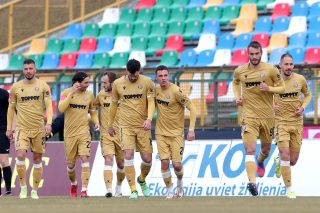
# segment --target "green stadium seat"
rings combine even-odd
[[[154,8],[165,8],[163,7],[169,8],[171,5],[173,0],[157,0],[156,5],[155,4]]]
[[[46,53],[60,53],[62,49],[63,44],[62,40],[56,39],[49,39],[48,42],[47,46]]]
[[[145,37],[149,36],[150,28],[150,27],[149,23],[145,22],[143,23],[136,23],[134,26],[133,38],[134,37],[146,36]]]
[[[145,50],[147,47],[147,41],[146,37],[140,36],[142,37],[136,37],[132,38],[132,42],[131,51],[145,51]]]
[[[184,8],[188,5],[189,1],[190,0],[174,0],[172,4],[171,3],[171,8],[183,7]]]
[[[181,7],[177,8],[173,8],[171,11],[171,13],[170,22],[177,21],[185,21],[186,19],[187,12],[186,12],[185,8]]]
[[[165,8],[155,8],[154,11],[154,15],[152,21],[153,22],[162,22],[162,21],[164,22],[168,20],[170,16],[170,10],[171,9],[163,7]]]
[[[23,68],[23,66],[24,56],[20,54],[15,54],[11,55],[11,56],[8,68],[10,70],[22,70]]]
[[[153,56],[157,50],[163,49],[165,45],[165,38],[161,36],[152,36],[154,37],[149,37],[148,48],[146,50],[146,55],[149,56]]]
[[[260,10],[265,9],[269,3],[272,3],[276,0],[258,0],[257,4],[255,5],[257,5],[257,9]]]
[[[182,35],[184,33],[185,23],[181,21],[176,21],[178,22],[171,22],[169,25],[167,36],[174,35]]]
[[[125,52],[127,53],[115,53],[112,57],[111,62],[109,66],[111,68],[124,68],[126,65],[128,61],[129,53]]]
[[[96,53],[94,56],[94,58],[92,68],[107,68],[109,65],[110,61],[110,57],[108,53]]]
[[[167,34],[167,30],[168,26],[166,22],[155,22],[157,23],[152,23],[151,26],[149,37],[156,36],[166,36]]]
[[[219,20],[221,18],[222,14],[223,11],[221,7],[217,6],[212,6],[208,8],[205,14],[205,16],[203,20],[205,21],[214,19]]]
[[[77,52],[79,50],[80,44],[80,40],[78,39],[72,38],[74,39],[66,39],[64,42],[63,51],[62,49],[61,53],[70,53]]]
[[[131,8],[124,8],[122,9],[121,10],[120,19],[118,23],[133,23],[135,21],[136,15],[136,10]]]
[[[85,26],[85,27],[83,35],[84,38],[89,37],[98,37],[100,29],[98,25],[96,24],[87,23]]]
[[[150,22],[152,20],[153,16],[153,9],[151,8],[144,8],[140,9],[135,22],[137,23],[140,22]]]
[[[163,65],[170,67],[175,67],[177,65],[178,61],[178,52],[174,51],[166,51],[166,53],[165,51],[161,57],[161,61],[160,64]]]
[[[236,19],[239,15],[239,13],[240,7],[236,5],[229,5],[224,8],[223,14],[220,20],[220,25],[228,25],[231,20]]]
[[[133,31],[133,24],[129,23],[122,23],[118,25],[117,36],[116,34],[117,38],[119,36],[131,36],[131,35]]]
[[[204,15],[204,11],[202,7],[193,7],[189,9],[187,21],[198,21],[202,20]]]
[[[32,54],[34,55],[29,55],[28,58],[34,60],[35,62],[36,68],[39,69],[42,67],[44,55],[42,54]]]
[[[186,40],[192,40],[194,35],[199,35],[202,31],[202,22],[200,21],[188,21],[187,23],[186,21],[186,26],[185,31],[183,35],[183,39]]]
[[[106,36],[114,38],[116,36],[117,30],[117,24],[107,24],[103,25],[102,29],[101,29],[99,37],[108,37]]]
[[[257,2],[257,0],[241,0],[241,6],[245,4],[256,4]]]

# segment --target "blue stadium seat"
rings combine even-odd
[[[296,2],[294,6],[292,7],[291,12],[291,16],[305,16],[307,17],[309,11],[309,7],[307,3],[305,2]]]
[[[252,40],[253,35],[250,33],[243,33],[245,34],[240,34],[237,38],[233,50],[240,49],[246,49],[249,44]]]
[[[204,6],[202,5],[206,4],[206,0],[190,0],[190,1],[186,7],[187,8],[195,7],[200,6]]]
[[[294,64],[302,64],[304,62],[305,52],[304,48],[292,48],[294,49],[290,49],[289,48],[288,53],[292,55]]]
[[[223,33],[225,34],[221,34],[218,39],[218,44],[217,49],[233,49],[234,42],[235,38],[234,38],[233,34],[229,33]]]
[[[318,2],[313,4],[312,4],[309,11],[308,19],[310,19],[314,17],[318,17],[320,13],[320,2]]]
[[[75,67],[76,68],[82,69],[91,68],[93,63],[93,54],[89,53],[82,53],[81,55],[80,53],[77,59],[77,63]]]
[[[308,33],[311,32],[309,33],[314,32],[320,32],[320,14],[318,17],[314,17],[309,19],[309,22]]]
[[[230,5],[239,5],[240,4],[240,0],[224,0],[223,4],[219,5],[223,7]]]
[[[320,32],[311,32],[313,33],[308,33],[308,36],[306,48],[309,48],[320,47]]]
[[[270,17],[268,16],[262,16],[258,18],[255,24],[254,31],[254,33],[267,33],[271,30],[272,26],[272,21]]]
[[[307,37],[307,33],[303,32],[298,32],[300,33],[296,33],[291,36],[290,35],[289,44],[287,48],[289,49],[298,48],[304,48],[306,43]]]
[[[290,19],[289,17],[284,16],[276,18],[274,22],[272,31],[270,32],[271,34],[279,32],[283,32],[287,30],[288,30]]]
[[[183,51],[180,57],[180,61],[178,65],[179,67],[184,66],[194,66],[196,64],[197,56],[196,52],[192,49],[188,49],[188,50]]]
[[[114,39],[111,37],[100,37],[98,41],[98,43],[96,51],[97,53],[100,52],[107,52],[112,50],[114,45]]]
[[[66,34],[65,35],[63,38],[65,39],[76,38],[81,38],[83,34],[83,32],[82,27],[80,23],[74,23],[76,24],[72,24],[68,25]]]
[[[272,51],[269,56],[269,63],[272,64],[279,64],[281,56],[282,55],[287,52],[287,49],[285,48],[280,48],[276,49],[272,50]]]
[[[43,63],[41,69],[54,69],[58,67],[59,63],[59,54],[45,54],[44,56]]]
[[[214,59],[215,51],[213,50],[205,50],[199,53],[197,61],[195,66],[206,66],[212,63]]]
[[[219,20],[214,19],[212,20],[208,20],[204,22],[204,24],[203,29],[201,34],[216,34],[214,35],[219,36],[220,34],[220,27]],[[200,35],[194,35],[193,38],[195,39],[199,39]]]

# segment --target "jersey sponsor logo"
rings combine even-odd
[[[131,94],[129,95],[124,95],[124,99],[141,99],[143,94]]]
[[[103,107],[109,107],[110,105],[110,103],[103,103]]]
[[[245,85],[246,87],[259,86],[261,82],[260,81],[258,82],[245,82]]]
[[[156,99],[157,103],[163,105],[168,106],[169,104],[169,102],[158,99]]]
[[[298,92],[293,92],[289,93],[279,94],[279,95],[281,98],[294,97],[298,96]]]
[[[24,101],[38,100],[39,100],[40,96],[24,96],[26,97],[21,97],[21,100]]]
[[[86,105],[74,104],[69,104],[70,108],[81,109],[86,109]]]

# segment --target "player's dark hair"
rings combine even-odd
[[[286,53],[282,55],[280,59],[280,62],[282,62],[285,57],[289,57],[289,58],[293,59],[292,55],[288,53]]]
[[[107,75],[109,79],[109,81],[111,84],[117,79],[117,75],[113,72],[107,71],[102,75],[105,76]]]
[[[76,83],[77,82],[81,83],[84,79],[88,77],[88,74],[84,72],[80,71],[78,72],[73,76],[72,80],[72,84]]]
[[[158,71],[161,70],[167,70],[169,74],[169,71],[167,67],[168,66],[162,65],[160,65],[156,68],[155,73],[156,75]]]
[[[248,51],[250,47],[257,49],[259,49],[261,52],[262,54],[262,47],[260,43],[256,41],[251,41],[248,46],[247,49]]]
[[[139,61],[134,59],[130,59],[127,63],[126,67],[128,71],[132,74],[133,74],[138,71],[140,71],[141,65]]]
[[[35,61],[32,59],[25,59],[23,62],[23,64],[34,64],[35,66]]]

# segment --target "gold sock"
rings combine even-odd
[[[249,182],[254,183],[256,183],[256,173],[257,167],[255,162],[253,161],[247,161],[246,163],[245,161],[245,166],[247,174],[249,181]]]
[[[125,174],[124,169],[119,169],[119,167],[116,174],[117,176],[117,184],[119,187],[122,183],[125,177]]]
[[[82,174],[81,178],[82,182],[82,187],[83,189],[87,189],[88,184],[90,175],[90,167],[89,162],[85,162],[87,163],[83,163],[81,164],[82,168]]]
[[[71,168],[67,167],[67,171],[69,179],[71,182],[71,183],[75,183],[76,181],[76,175],[75,168],[69,169]]]
[[[136,191],[135,176],[135,169],[133,164],[133,160],[125,160],[125,175],[126,177],[131,190],[131,192]]]
[[[112,166],[106,165],[105,164],[104,173],[104,178],[105,184],[107,189],[111,189],[112,188],[113,174],[112,170]]]
[[[146,178],[150,171],[151,167],[152,164],[150,163],[146,163],[142,161],[141,165],[140,169],[141,167],[141,171],[140,178],[139,176],[140,181],[144,182]]]
[[[260,151],[259,155],[258,156],[258,161],[260,162],[264,162],[264,160],[269,156],[265,154]]]
[[[17,171],[20,182],[20,186],[26,186],[26,170],[25,161],[23,161],[17,160],[16,163]]]
[[[42,163],[38,163],[40,164],[34,164],[33,177],[33,188],[34,190],[38,190],[39,185],[42,177],[43,170]]]
[[[289,166],[281,166],[281,172],[283,179],[284,183],[287,188],[291,186],[292,185],[291,180],[291,167]]]
[[[171,173],[170,170],[161,170],[162,176],[165,184],[167,188],[171,187],[172,185]]]
[[[177,179],[181,180],[183,177],[183,169],[179,170],[181,171],[174,170],[175,173],[177,177]]]

